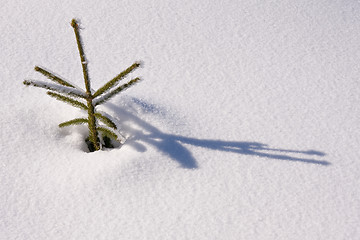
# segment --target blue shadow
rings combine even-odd
[[[322,160],[317,160],[308,156],[316,156],[321,157],[325,156],[325,153],[313,150],[303,151],[275,148],[271,148],[267,145],[262,143],[256,142],[230,141],[191,138],[178,135],[164,133],[149,123],[141,119],[129,111],[114,104],[108,103],[107,106],[117,114],[123,123],[128,121],[140,127],[141,130],[131,129],[125,129],[132,134],[127,141],[127,143],[139,151],[143,152],[146,151],[146,147],[142,144],[140,142],[146,143],[156,148],[171,158],[179,163],[181,167],[189,169],[198,168],[198,164],[193,154],[183,145],[186,144],[218,151],[229,152],[245,155],[256,156],[270,159],[297,162],[327,166],[331,164],[330,162]],[[133,103],[143,108],[148,112],[157,113],[158,109],[152,105],[148,105],[144,102],[137,99],[132,99]],[[292,154],[301,154],[305,157],[294,157],[289,155]]]

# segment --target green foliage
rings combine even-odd
[[[98,129],[97,127],[98,131],[102,132],[103,134],[116,140],[121,140],[119,139],[117,134],[111,130],[104,127],[98,127]]]
[[[128,88],[133,85],[139,81],[140,81],[140,78],[135,78],[128,82],[129,83],[124,84],[121,86],[110,92],[102,97],[98,98],[99,99],[95,102],[95,106],[99,105],[103,103],[104,103],[117,94],[122,91]]]
[[[89,135],[85,140],[90,151],[97,151],[102,147],[112,148],[113,146],[111,139],[121,142],[124,137],[118,132],[116,124],[108,117],[96,111],[96,106],[97,106],[106,102],[119,93],[140,81],[140,78],[135,78],[124,84],[118,87],[115,86],[130,73],[141,65],[139,62],[136,62],[109,81],[92,94],[91,88],[91,84],[88,72],[86,56],[83,49],[83,45],[80,33],[80,28],[76,19],[72,19],[71,25],[74,30],[82,67],[85,86],[85,91],[74,86],[75,85],[65,80],[53,73],[36,65],[34,69],[52,81],[54,83],[48,83],[40,81],[27,80],[23,81],[24,85],[42,88],[49,90],[47,93],[49,96],[83,110],[87,111],[88,118],[77,118],[59,124],[60,128],[68,126],[84,124],[88,125]],[[80,101],[73,98],[80,98],[84,100]],[[99,137],[99,132],[101,133],[102,141]],[[102,122],[105,126],[100,125]],[[86,103],[83,102],[85,99]]]
[[[115,129],[116,131],[117,127],[116,124],[110,119],[108,117],[104,116],[103,115],[99,113],[95,113],[95,117],[101,121],[106,125],[111,128]]]
[[[122,79],[128,74],[140,66],[140,63],[136,62],[134,64],[127,69],[122,72],[114,78],[107,83],[102,87],[97,90],[94,94],[94,98],[95,97],[99,96],[110,89],[114,86]]]
[[[82,118],[78,118],[68,121],[64,122],[60,124],[59,125],[60,128],[73,125],[79,125],[88,123],[88,119]]]
[[[47,94],[52,97],[60,101],[62,101],[71,105],[79,108],[84,110],[88,110],[88,108],[85,104],[81,102],[66,96],[52,92],[48,91]]]
[[[35,66],[34,70],[39,72],[50,79],[51,80],[60,84],[64,86],[75,88],[75,87],[66,81],[55,75],[56,74],[51,73],[44,69],[38,66]]]

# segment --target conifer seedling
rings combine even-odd
[[[117,86],[119,82],[123,79],[131,72],[140,66],[140,62],[136,62],[116,76],[111,80],[95,91],[92,90],[87,65],[87,60],[83,48],[83,43],[80,34],[79,22],[74,18],[71,23],[74,30],[81,61],[85,86],[85,91],[55,74],[36,65],[34,69],[52,81],[54,83],[49,83],[41,81],[31,80],[25,80],[23,83],[28,86],[32,86],[42,88],[49,90],[47,93],[49,96],[83,110],[87,111],[87,118],[76,118],[59,124],[60,128],[73,125],[87,124],[89,131],[89,136],[87,139],[88,146],[90,151],[95,151],[99,150],[103,147],[112,147],[110,138],[116,140],[121,143],[126,139],[118,132],[116,124],[107,116],[97,111],[96,106],[105,103],[119,93],[139,82],[140,78],[137,77],[120,86]]]

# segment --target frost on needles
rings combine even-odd
[[[130,73],[140,66],[140,62],[136,62],[94,92],[91,91],[91,84],[88,72],[86,57],[83,48],[79,25],[76,19],[72,19],[71,25],[74,30],[81,61],[85,86],[85,91],[77,87],[71,83],[43,68],[36,66],[35,70],[48,78],[52,83],[42,82],[44,81],[26,80],[23,83],[28,86],[32,86],[42,88],[49,90],[47,93],[49,96],[83,110],[87,111],[87,118],[76,118],[59,124],[60,128],[73,125],[87,124],[89,131],[89,136],[86,140],[90,151],[95,151],[99,150],[103,147],[112,147],[111,138],[121,143],[125,139],[117,130],[117,126],[106,114],[98,112],[96,109],[97,106],[106,102],[119,93],[134,85],[141,80],[137,77],[118,87],[118,83]]]

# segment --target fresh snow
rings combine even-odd
[[[31,80],[26,80],[26,84],[33,86],[42,88],[54,91],[56,92],[65,93],[69,95],[73,95],[77,97],[86,97],[86,93],[82,90],[70,87],[63,86],[59,84],[55,84],[41,81]]]
[[[0,58],[1,103],[0,160],[0,239],[235,239],[360,239],[360,117],[360,2],[356,0],[308,0],[260,1],[252,0],[198,1],[134,0],[84,1],[76,0],[52,1],[34,0],[24,1],[2,1],[0,9]],[[122,134],[128,139],[121,148],[87,153],[84,141],[87,131],[85,126],[58,129],[59,123],[84,115],[82,111],[47,96],[46,90],[22,85],[24,79],[49,80],[33,70],[35,65],[43,65],[80,86],[84,86],[81,65],[71,21],[75,17],[81,21],[81,33],[93,87],[97,89],[138,59],[144,61],[144,67],[133,72],[123,82],[139,76],[144,80],[98,108],[113,116]]]

